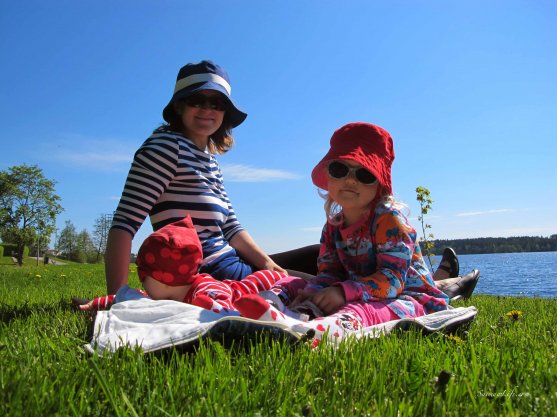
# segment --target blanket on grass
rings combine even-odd
[[[201,337],[219,340],[242,337],[256,333],[266,332],[279,338],[284,338],[292,342],[298,341],[306,336],[291,329],[287,326],[275,323],[254,320],[238,316],[238,312],[217,313],[184,303],[168,300],[139,299],[115,304],[109,310],[96,312],[92,341],[84,346],[88,352],[101,356],[125,347],[139,347],[145,352],[153,352],[173,347],[182,347],[198,343]],[[376,338],[390,333],[396,329],[417,328],[427,333],[440,332],[448,333],[470,323],[476,317],[477,309],[473,306],[455,308],[412,319],[400,319],[368,327],[357,333],[351,334],[353,338]]]

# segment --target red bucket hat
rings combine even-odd
[[[311,175],[313,183],[322,190],[328,190],[328,177],[327,168],[329,163],[334,160],[350,160],[356,162],[369,171],[377,178],[383,189],[392,194],[391,166],[395,156],[392,138],[386,130],[376,125],[360,122],[347,124],[335,131],[330,141],[330,149],[323,159],[314,168]]]
[[[202,261],[202,246],[189,214],[187,217],[180,221],[165,226],[148,236],[139,249],[136,261],[139,278],[142,282],[148,275],[158,281],[171,286],[187,285],[192,283]]]

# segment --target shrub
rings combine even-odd
[[[9,243],[3,243],[0,247],[1,248],[2,248],[3,255],[0,255],[1,256],[14,256],[17,252],[17,245]],[[29,247],[25,246],[24,249],[23,256],[24,258],[29,256]]]

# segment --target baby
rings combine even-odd
[[[254,294],[271,289],[277,281],[287,277],[284,273],[267,270],[256,271],[239,281],[229,280],[218,281],[208,274],[198,273],[202,260],[202,246],[189,215],[184,219],[165,226],[148,236],[139,249],[136,261],[137,269],[144,291],[122,287],[116,295],[98,297],[86,304],[79,306],[80,310],[96,310],[109,308],[113,302],[148,297],[157,300],[166,299],[184,302],[217,312],[226,311],[235,311],[234,302],[244,295]]]

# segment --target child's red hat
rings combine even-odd
[[[327,172],[328,164],[334,160],[352,160],[371,172],[378,180],[384,190],[392,195],[392,186],[391,167],[395,156],[392,138],[386,130],[378,126],[369,123],[358,122],[348,124],[335,131],[330,141],[330,150],[313,170],[311,175],[313,183],[318,187],[324,190],[328,190],[328,176]]]
[[[148,236],[139,249],[136,261],[139,278],[142,282],[147,276],[170,286],[178,286],[191,284],[194,280],[202,261],[202,246],[189,214],[187,217],[180,221],[165,226]]]

